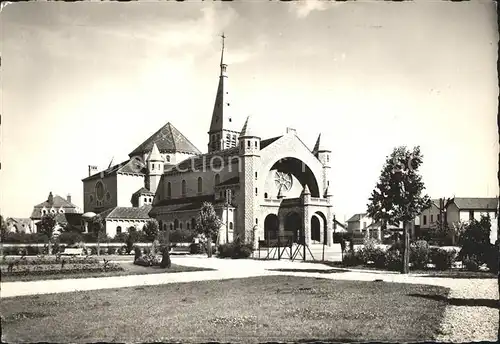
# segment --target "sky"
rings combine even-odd
[[[453,2],[421,0],[401,3],[367,1],[345,2],[292,2],[245,1],[228,3],[198,2],[112,2],[98,3],[32,2],[9,4],[0,15],[2,70],[2,120],[0,130],[0,211],[4,217],[29,217],[34,205],[45,201],[49,192],[63,196],[71,193],[73,202],[82,208],[83,180],[88,174],[88,164],[106,168],[112,159],[116,163],[126,160],[130,152],[167,122],[171,122],[203,152],[207,150],[208,132],[218,82],[221,34],[226,33],[225,58],[235,121],[241,122],[250,114],[262,138],[284,134],[287,126],[295,128],[300,138],[312,149],[319,132],[332,151],[332,189],[337,220],[345,220],[355,213],[363,212],[386,159],[396,145],[420,146],[424,157],[421,173],[430,197],[493,197],[499,194],[496,176],[499,151],[496,122],[498,87],[496,66],[498,38],[495,7],[491,1]]]

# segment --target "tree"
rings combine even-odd
[[[207,251],[208,257],[212,257],[212,238],[217,235],[220,229],[222,222],[219,217],[218,217],[212,204],[208,202],[203,202],[203,203],[196,221],[196,229],[197,233],[205,235],[207,239]]]
[[[51,213],[43,215],[39,224],[40,231],[48,237],[48,254],[50,255],[52,252],[52,239],[54,230],[57,223],[55,219],[55,215]]]
[[[0,255],[3,256],[3,242],[5,241],[7,232],[7,224],[6,224],[2,215],[0,215]]]
[[[157,238],[159,231],[159,224],[157,220],[156,219],[152,219],[148,221],[147,221],[143,228],[143,232],[145,233],[147,239],[152,242]]]
[[[106,239],[105,224],[105,220],[100,216],[102,215],[97,215],[92,218],[91,224],[92,222],[92,231],[93,235],[96,239],[97,253],[98,257],[100,254],[100,242]]]
[[[439,220],[431,225],[429,233],[431,238],[435,238],[442,242],[447,242],[453,246],[455,246],[456,242],[456,238],[460,237],[463,232],[464,232],[465,228],[465,223],[461,222],[462,221],[452,223],[451,225],[440,220]]]
[[[490,240],[491,220],[489,215],[481,215],[481,219],[478,221],[474,219],[468,224],[459,239],[459,245],[461,246],[461,250],[458,256],[463,259],[466,258],[475,260],[481,265],[487,261],[487,255],[491,245]]]
[[[380,178],[370,198],[370,202],[367,206],[367,213],[376,221],[381,221],[385,224],[398,225],[402,221],[404,233],[403,256],[402,273],[409,273],[409,240],[408,223],[421,214],[423,210],[430,206],[430,199],[428,195],[421,196],[425,188],[422,178],[418,173],[418,169],[423,161],[423,156],[420,151],[420,146],[414,147],[412,151],[408,150],[405,146],[400,146],[395,148],[387,160],[381,172]]]

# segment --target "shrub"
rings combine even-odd
[[[430,250],[429,246],[427,242],[423,240],[420,240],[411,245],[410,246],[410,261],[414,268],[421,269],[426,268],[430,260]]]
[[[39,251],[38,247],[37,246],[33,246],[29,245],[26,247],[27,255],[33,256],[38,255]]]
[[[348,251],[344,254],[343,259],[343,264],[346,266],[356,266],[361,264],[361,263],[358,256],[357,256],[355,252],[351,251]]]
[[[170,257],[169,248],[167,247],[163,247],[162,250],[162,259],[160,265],[160,267],[164,269],[166,268],[170,268],[171,266],[171,261]]]
[[[160,261],[158,257],[154,255],[149,254],[145,254],[145,255],[140,256],[134,260],[134,264],[136,265],[145,266],[158,266],[160,265]]]
[[[397,271],[401,269],[402,265],[402,255],[398,249],[396,249],[390,250],[390,249],[385,252],[385,258],[384,256],[385,261],[384,263],[386,268],[391,271]]]
[[[449,250],[439,249],[434,249],[433,251],[432,249],[430,254],[432,263],[435,264],[436,269],[441,270],[446,270],[451,268],[456,258],[457,253],[455,250],[447,251]]]
[[[126,233],[122,232],[115,235],[110,241],[110,242],[117,243],[126,243],[127,237],[128,237],[128,233]]]
[[[466,270],[471,271],[479,271],[480,265],[479,260],[477,257],[473,256],[468,256],[462,260],[462,263]]]
[[[109,255],[113,255],[117,253],[117,248],[113,247],[109,247],[108,249],[108,253]]]
[[[490,246],[487,251],[486,258],[486,263],[490,271],[491,272],[496,273],[498,272],[499,258],[498,260],[499,251],[498,242],[494,245],[490,245]]]
[[[175,243],[192,242],[196,234],[195,231],[184,229],[175,229],[177,230],[170,231],[170,237],[169,235],[170,241],[171,243]]]
[[[134,257],[134,261],[141,257],[142,255],[142,253],[140,247],[136,246],[134,246],[134,252],[135,256]]]
[[[376,246],[377,244],[376,240],[372,239],[366,239],[364,243],[364,247],[360,249],[357,253],[358,256],[360,261],[364,264],[368,264],[370,262],[375,263],[375,260],[380,260],[380,257],[384,255],[384,251],[380,248]]]
[[[231,258],[236,259],[247,258],[251,256],[253,250],[251,244],[244,244],[238,241],[231,243],[227,243],[219,246],[218,250],[218,256],[221,258]]]
[[[205,254],[206,252],[205,246],[203,244],[199,243],[194,243],[190,244],[190,254]]]
[[[81,242],[83,238],[81,234],[82,233],[74,232],[64,232],[59,235],[59,242],[62,243],[69,245],[75,245],[76,243]]]

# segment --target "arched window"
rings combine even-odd
[[[194,218],[192,218],[191,223],[191,228],[194,229],[196,228],[196,219]]]
[[[152,166],[152,170],[156,169],[155,168],[155,164],[153,162]]]
[[[42,210],[42,214],[45,215],[47,214],[47,210]]]
[[[170,223],[170,230],[173,230],[173,223]]]
[[[167,185],[167,198],[171,198],[171,182],[168,182]]]
[[[249,139],[247,142],[247,147],[250,148],[251,147],[251,143]]]
[[[147,202],[148,201],[146,197],[144,197],[144,202]]]
[[[181,229],[183,229],[183,224],[181,221],[179,224],[179,229],[183,230]]]
[[[257,181],[258,177],[258,172],[255,172],[255,178]]]
[[[267,199],[268,198],[268,194],[266,193],[264,193],[264,198]]]
[[[217,174],[215,176],[215,185],[221,184],[220,183],[220,176],[221,175]]]
[[[166,162],[170,162],[170,157],[171,156],[167,155],[165,157]]]
[[[186,222],[186,227],[189,231],[190,227],[190,223],[188,222]]]
[[[121,226],[117,226],[116,229],[116,234],[121,234],[122,232],[122,227]]]
[[[176,218],[174,221],[174,229],[177,229],[179,226],[179,222]]]
[[[202,193],[202,186],[203,182],[201,177],[198,177],[198,193]]]
[[[181,194],[184,198],[186,195],[186,181],[184,180],[182,180],[181,187]]]
[[[258,142],[256,140],[255,142],[255,148],[259,147],[258,146]]]
[[[163,225],[163,230],[166,231],[167,231],[167,225],[165,222]]]
[[[230,222],[229,225],[229,229],[231,229],[232,231],[233,227],[233,222]]]

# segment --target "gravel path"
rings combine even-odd
[[[449,299],[459,299],[450,305],[447,306],[441,328],[441,334],[436,341],[451,342],[492,341],[497,341],[497,332],[499,317],[499,312],[498,308],[494,308],[494,302],[498,303],[498,290],[497,281],[493,279],[485,280],[467,280],[451,288]],[[455,305],[461,301],[468,299],[476,300],[477,306],[465,305]]]

